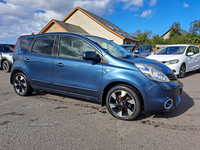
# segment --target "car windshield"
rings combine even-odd
[[[156,51],[154,55],[176,55],[183,54],[186,48],[186,46],[172,46],[168,47],[164,47],[160,48],[157,52]]]
[[[119,58],[129,58],[134,56],[122,47],[108,40],[98,37],[87,36],[87,38],[88,38],[94,42],[96,44],[102,48],[105,52],[114,57]]]
[[[130,52],[131,52],[133,46],[122,46],[122,47]]]
[[[150,52],[150,46],[148,45],[142,45],[141,48],[143,52]]]

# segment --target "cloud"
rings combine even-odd
[[[132,11],[138,11],[139,9],[139,7],[134,7],[129,9]]]
[[[3,39],[7,38],[12,37],[17,39],[20,35],[25,34],[30,34],[31,32],[38,33],[42,30],[44,26],[45,26],[53,19],[59,20],[63,20],[76,6],[78,6],[82,8],[100,16],[105,17],[106,15],[114,12],[113,5],[114,2],[111,0],[98,0],[94,1],[88,0],[69,0],[65,1],[61,0],[19,0],[1,0],[0,3],[0,30],[1,32],[0,36],[0,40]]]
[[[30,34],[31,32],[38,33],[53,19],[62,20],[77,6],[104,18],[106,18],[107,14],[111,14],[115,12],[115,8],[120,2],[122,9],[129,9],[129,11],[138,11],[143,5],[147,1],[141,0],[115,0],[117,1],[111,0],[65,0],[67,1],[59,0],[0,0],[0,30],[1,32],[0,37],[0,41],[5,41],[4,39],[9,37],[17,39],[21,34]],[[136,16],[146,17],[150,17],[152,10],[145,10],[142,14]],[[158,0],[150,0],[150,5],[155,5]]]
[[[149,4],[151,7],[155,5],[156,5],[158,0],[150,0]]]
[[[187,8],[188,7],[190,6],[188,4],[184,2],[183,7]]]
[[[143,17],[152,17],[150,15],[154,12],[151,10],[146,10],[145,12],[144,10],[140,16]]]
[[[123,9],[128,9],[133,6],[138,6],[142,7],[143,6],[143,2],[145,1],[141,0],[118,0],[119,2],[123,2],[124,6],[123,4]]]

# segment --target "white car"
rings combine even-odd
[[[197,70],[199,73],[200,71],[200,57],[199,48],[195,47],[197,46],[190,45],[183,44],[179,45],[172,45],[163,47],[157,51],[153,54],[146,58],[156,60],[164,64],[174,71],[175,74],[179,76],[179,78],[183,78],[184,77],[186,72]]]

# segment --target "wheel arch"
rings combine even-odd
[[[15,75],[16,74],[20,72],[23,73],[25,76],[26,74],[22,70],[19,69],[14,70],[11,74],[11,76],[10,76],[10,83],[13,84],[13,80],[12,80]],[[26,76],[27,77],[27,76]],[[28,78],[27,79],[28,79]]]
[[[141,107],[142,111],[144,107],[144,102],[141,92],[134,86],[129,83],[121,81],[116,81],[112,82],[105,86],[105,88],[103,90],[101,98],[101,104],[102,106],[106,105],[106,96],[109,90],[113,87],[117,85],[124,84],[130,86],[134,89],[135,89],[141,101],[141,105],[142,109]]]
[[[188,70],[186,62],[182,62],[181,67],[184,63],[186,70],[187,72]]]

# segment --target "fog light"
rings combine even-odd
[[[173,100],[172,99],[168,99],[164,104],[165,109],[170,109],[173,105]]]

